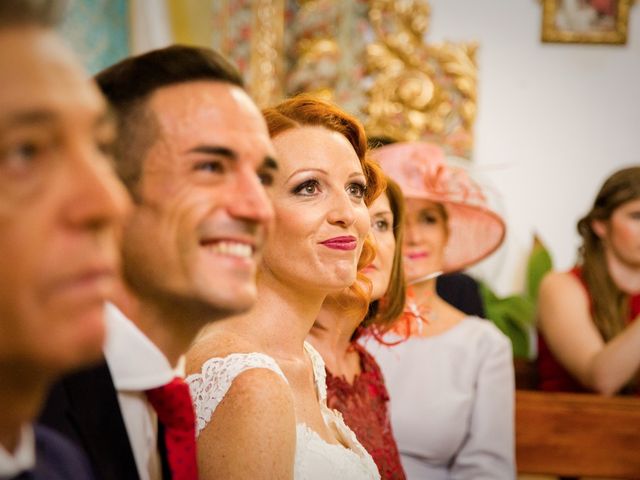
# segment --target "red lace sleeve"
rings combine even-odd
[[[354,432],[360,442],[371,455],[379,469],[382,479],[404,480],[406,478],[400,460],[398,449],[392,432],[387,405],[389,397],[381,371],[374,359],[361,345],[353,343],[353,347],[359,353],[362,371],[354,380],[353,384],[349,384],[343,377],[334,377],[327,369],[327,380],[328,406],[341,412],[346,423]]]

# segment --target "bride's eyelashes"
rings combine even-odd
[[[362,182],[351,182],[347,187],[347,192],[356,199],[360,199],[364,198],[366,192],[367,186]]]
[[[305,181],[297,185],[291,190],[294,195],[308,196],[312,196],[319,193],[320,188],[320,184],[318,180],[312,178]]]
[[[292,189],[291,193],[295,195],[306,196],[313,196],[322,192],[320,181],[317,179],[313,178],[304,181],[298,184]],[[345,191],[353,198],[358,200],[363,199],[366,193],[366,185],[362,182],[351,182],[345,187]]]

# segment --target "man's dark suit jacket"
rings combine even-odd
[[[104,362],[99,365],[67,376],[54,385],[39,419],[40,423],[56,430],[77,444],[88,456],[97,479],[102,480],[139,480],[136,464],[119,405],[116,391],[107,364]],[[168,478],[165,457],[162,453],[164,478]]]
[[[28,480],[94,480],[93,474],[85,456],[70,442],[57,433],[45,427],[35,425],[35,438],[36,463],[33,469],[13,478]]]

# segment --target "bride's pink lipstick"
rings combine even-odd
[[[353,236],[342,236],[338,237],[335,237],[324,241],[320,243],[329,248],[340,250],[354,250],[357,246],[357,238]]]

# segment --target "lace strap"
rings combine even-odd
[[[312,363],[317,394],[321,403],[326,403],[327,396],[326,377],[325,363],[320,354],[312,345],[307,342],[304,342],[305,349],[310,358]]]
[[[288,383],[284,374],[274,359],[262,353],[253,352],[251,353],[234,353],[222,358],[214,357],[207,360],[203,365],[200,373],[190,375],[185,379],[189,386],[194,405],[196,420],[196,436],[200,433],[210,421],[215,410],[226,394],[235,378],[246,370],[257,368],[263,368],[271,370],[278,374]]]

